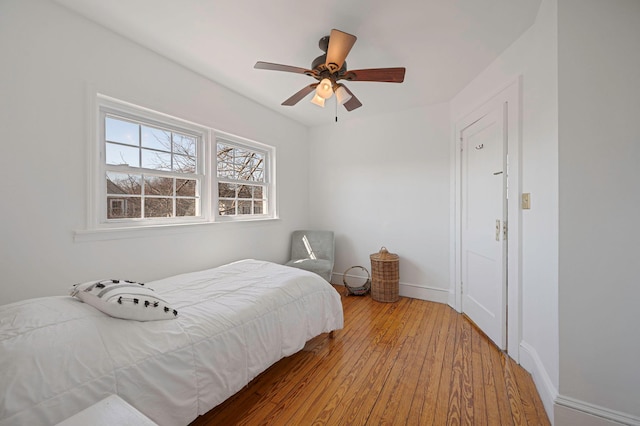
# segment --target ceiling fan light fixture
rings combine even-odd
[[[310,69],[274,63],[259,61],[253,67],[257,69],[270,70],[301,74],[311,77],[318,81],[304,87],[283,102],[282,106],[293,106],[313,92],[312,103],[321,107],[336,93],[336,105],[341,104],[349,112],[361,107],[362,103],[358,99],[347,87],[338,82],[342,80],[353,81],[403,83],[406,69],[403,67],[348,70],[346,58],[357,39],[355,36],[333,28],[331,34],[320,39],[319,47],[325,53],[313,60]]]
[[[329,78],[325,78],[321,80],[316,89],[316,95],[324,99],[328,99],[332,96],[333,92],[333,85],[330,79]]]
[[[340,84],[335,91],[338,103],[341,105],[343,105],[347,102],[352,98],[352,95],[345,89],[343,85]]]
[[[325,99],[321,97],[316,93],[311,100],[311,104],[312,103],[321,107],[324,107],[325,101]]]

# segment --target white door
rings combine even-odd
[[[500,105],[461,131],[462,157],[461,225],[462,311],[501,349],[506,349],[506,229],[504,221],[506,217],[506,133],[504,103]]]

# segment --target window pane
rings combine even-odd
[[[168,152],[171,152],[171,132],[169,131],[159,129],[145,126],[142,126],[142,146]]]
[[[223,183],[219,183],[218,186],[218,196],[221,198],[235,198],[236,194],[236,186],[235,184]]]
[[[171,170],[171,154],[143,149],[142,152],[142,167],[145,168],[157,170]]]
[[[152,176],[145,176],[144,180],[145,188],[145,195],[162,195],[171,196],[174,194],[173,183],[173,178],[169,178]]]
[[[252,187],[247,185],[241,185],[239,188],[238,194],[238,198],[251,198],[252,196]]]
[[[186,179],[176,179],[176,196],[183,196],[196,197],[196,180]]]
[[[235,148],[225,144],[218,143],[217,148],[217,168],[218,176],[231,179],[264,182],[264,154],[241,148]]]
[[[105,143],[106,163],[112,165],[127,165],[133,167],[140,167],[139,156],[139,148],[128,146],[109,143]]]
[[[109,141],[122,143],[137,146],[139,146],[139,125],[137,124],[111,117],[105,117],[105,139]]]
[[[222,161],[231,162],[233,161],[233,148],[223,144],[218,143],[217,146],[217,157],[218,161]]]
[[[261,186],[254,186],[254,198],[264,198],[263,195],[263,187]]]
[[[131,194],[136,195],[141,194],[141,175],[121,174],[123,173],[106,172],[107,186],[107,194]]]
[[[236,214],[235,209],[235,204],[236,204],[234,200],[220,200],[219,203],[219,214],[222,215],[234,215]]]
[[[239,200],[238,203],[238,214],[243,214],[241,215],[248,214],[252,214],[252,204],[251,200]]]
[[[240,179],[254,181],[263,181],[264,177],[264,163],[262,154],[255,153],[251,153],[250,157],[246,159],[245,165],[239,178]]]
[[[173,198],[145,198],[145,217],[173,217]]]
[[[107,219],[130,218],[140,218],[141,214],[140,209],[141,201],[140,197],[107,197]]]
[[[223,144],[217,144],[217,174],[219,177],[223,177],[232,179],[235,178],[234,154],[234,150],[233,148]]]
[[[247,162],[250,158],[251,154],[251,152],[239,148],[235,148],[234,151],[234,161],[237,165],[241,166]]]
[[[248,180],[256,182],[264,182],[264,169],[262,168],[255,168],[249,171],[251,173],[246,176],[246,180]]]
[[[246,164],[242,169],[238,170],[238,180],[257,181],[262,181],[263,174],[261,169],[256,169]]]
[[[174,155],[174,159],[173,170],[185,173],[196,173],[196,157],[187,156],[181,155]]]
[[[235,174],[233,162],[219,161],[217,166],[218,170],[218,176],[231,179],[235,178]]]
[[[254,214],[264,214],[263,203],[263,201],[261,200],[257,200],[255,201],[254,202]]]
[[[192,157],[196,157],[196,138],[176,133],[173,133],[173,151],[174,153]]]
[[[236,173],[236,178],[239,179],[247,180],[247,175],[250,174],[251,162],[251,153],[245,150],[235,148],[234,165],[234,169]]]
[[[176,216],[184,217],[185,216],[196,216],[196,199],[176,199]]]

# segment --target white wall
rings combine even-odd
[[[559,375],[558,342],[558,167],[557,42],[557,17],[555,0],[543,0],[535,24],[469,85],[451,101],[451,114],[453,123],[499,92],[502,88],[522,77],[522,110],[521,160],[520,167],[522,192],[531,193],[532,205],[530,210],[521,211],[521,303],[520,310],[521,321],[520,362],[533,376],[547,412],[553,417],[553,402],[557,394]]]
[[[558,9],[559,93],[560,223],[559,269],[560,285],[560,403],[610,418],[622,416],[620,420],[630,424],[640,424],[640,334],[638,330],[640,291],[638,264],[640,233],[639,217],[640,201],[640,140],[638,129],[640,114],[640,2],[636,0],[560,0]]]
[[[428,107],[326,125],[311,129],[309,182],[310,204],[310,223],[314,228],[334,230],[336,237],[336,257],[333,281],[341,284],[343,274],[350,266],[361,265],[371,271],[370,254],[375,253],[383,246],[400,257],[400,294],[446,302],[448,293],[449,195],[449,120],[447,103]]]
[[[230,91],[86,20],[54,3],[44,0],[3,0],[0,4],[0,170],[1,174],[0,248],[0,304],[31,297],[64,294],[71,284],[86,280],[115,277],[146,281],[176,273],[210,267],[241,258],[253,257],[282,262],[288,257],[290,230],[307,226],[307,194],[308,129],[286,118]],[[88,95],[90,88],[114,97],[200,124],[275,146],[277,150],[277,174],[280,220],[256,223],[215,224],[191,227],[184,232],[121,240],[74,242],[74,231],[85,227],[86,219],[88,138],[87,122],[90,118]]]
[[[636,268],[640,230],[636,219],[640,196],[637,185],[640,180],[640,147],[635,124],[640,116],[640,55],[637,44],[640,39],[640,3],[635,0],[604,2],[597,0],[544,0],[534,26],[506,51],[451,102],[453,122],[520,74],[523,80],[522,191],[532,193],[532,209],[522,212],[522,323],[521,362],[532,374],[550,417],[559,425],[640,424],[640,341],[637,330],[637,305],[640,295]]]

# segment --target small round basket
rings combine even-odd
[[[343,283],[347,291],[346,294],[347,296],[351,295],[355,295],[359,296],[366,295],[370,291],[371,287],[371,276],[368,270],[361,266],[352,266],[344,272],[343,277]],[[366,281],[364,276],[359,276],[349,275],[350,270],[351,271],[355,269],[359,269],[364,273],[366,273]],[[348,276],[352,281],[359,280],[365,280],[365,283],[357,284],[353,282],[351,284],[346,281]]]

